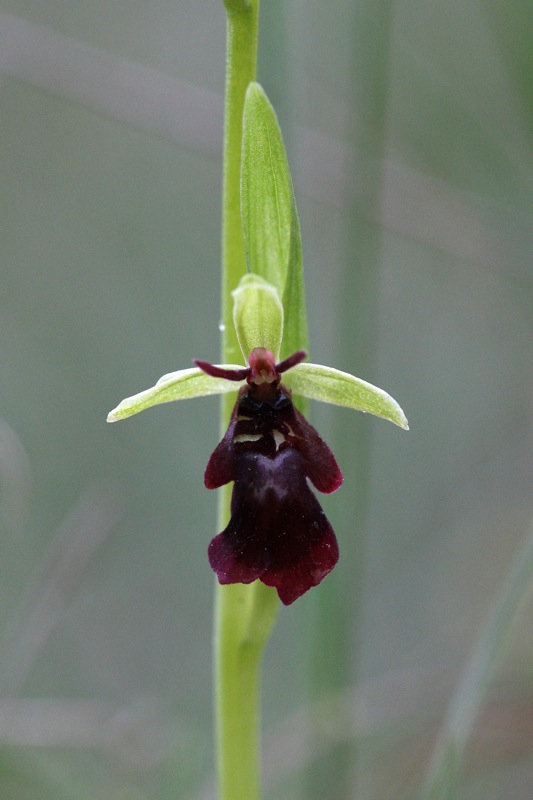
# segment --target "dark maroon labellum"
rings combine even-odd
[[[277,365],[271,351],[256,347],[249,358],[249,369],[227,370],[196,360],[197,365],[210,375],[247,382],[240,390],[226,434],[211,456],[205,472],[205,486],[212,490],[234,480],[230,521],[226,529],[212,540],[208,548],[209,561],[221,584],[246,583],[259,579],[265,584],[276,588],[283,603],[288,605],[318,583],[333,569],[338,559],[338,546],[334,532],[310,487],[308,478],[321,493],[334,492],[342,484],[342,474],[330,449],[292,403],[290,390],[280,383],[280,375],[304,359],[306,354],[301,350]]]

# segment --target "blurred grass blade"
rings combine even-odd
[[[79,498],[54,535],[33,576],[23,588],[22,596],[0,634],[0,697],[15,698],[22,690],[38,656],[48,639],[61,614],[79,589],[80,580],[96,552],[122,517],[123,512],[112,492],[106,487],[97,485],[86,490]],[[7,724],[4,716],[3,725]]]
[[[300,229],[289,168],[282,136],[275,112],[261,86],[253,81],[247,89],[244,109],[241,181],[241,211],[248,258],[248,268],[276,287],[283,302],[285,317],[282,358],[297,350],[307,348],[307,332]]]
[[[154,405],[190,398],[215,394],[222,394],[236,391],[237,385],[225,379],[211,377],[196,367],[182,370],[167,374],[161,377],[155,386],[124,399],[119,405],[108,414],[107,421],[112,422],[118,421],[136,414]],[[227,369],[242,369],[242,365],[225,364],[220,366]]]
[[[408,429],[408,424],[404,412],[396,401],[383,390],[352,375],[326,366],[307,363],[300,363],[288,372],[285,382],[295,391],[305,397],[366,412],[388,420],[404,429]]]
[[[451,701],[432,756],[421,795],[422,800],[453,800],[456,796],[456,788],[468,740],[481,707],[503,645],[518,607],[533,583],[533,524],[529,535],[520,549],[496,598],[477,643],[474,648],[456,692]]]

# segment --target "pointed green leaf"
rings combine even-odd
[[[283,308],[276,288],[258,275],[249,273],[242,278],[237,289],[232,292],[234,303],[234,310],[233,317],[238,340],[245,360],[247,361],[254,347],[264,347],[273,352],[276,358],[279,358],[283,329]]]
[[[276,286],[283,302],[285,321],[282,351],[282,358],[308,346],[300,228],[288,162],[281,132],[275,112],[261,86],[252,82],[247,89],[244,109],[241,181],[241,212],[250,269]]]
[[[407,430],[408,426],[407,420],[401,408],[395,400],[383,390],[369,383],[350,374],[325,366],[307,363],[302,363],[289,370],[284,380],[294,391],[306,397],[366,412],[388,420]]]
[[[238,389],[237,383],[220,378],[214,378],[208,375],[198,368],[190,368],[163,375],[155,386],[125,399],[113,410],[109,414],[107,418],[108,423],[121,420],[136,414],[154,405],[201,396],[234,392]],[[242,365],[221,365],[226,369],[242,369]]]
[[[247,88],[243,116],[243,137],[241,179],[241,211],[250,271],[260,275],[276,287],[281,296],[284,288],[289,257],[291,224],[291,194],[290,179],[284,146],[275,113],[260,84],[253,82]]]

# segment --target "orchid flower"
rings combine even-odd
[[[331,493],[342,484],[342,474],[329,447],[293,404],[291,386],[301,395],[369,412],[407,428],[407,422],[399,405],[385,392],[349,374],[327,367],[303,362],[307,354],[303,349],[276,363],[276,354],[266,347],[258,346],[251,349],[247,366],[218,365],[195,359],[196,368],[182,370],[162,377],[154,387],[124,400],[108,417],[109,422],[120,420],[158,403],[210,394],[234,391],[236,382],[241,384],[227,431],[209,459],[204,478],[205,486],[213,490],[234,480],[230,523],[209,545],[209,562],[221,583],[250,583],[257,579],[276,589],[282,602],[287,605],[317,584],[333,569],[338,559],[338,544],[333,530],[309,485],[308,479],[319,492]],[[235,319],[240,341],[248,346],[248,333],[255,328],[246,324],[247,319],[262,317],[263,338],[279,348],[281,315],[274,288],[258,276],[246,275],[235,294]],[[281,383],[282,373],[287,373],[288,386]]]

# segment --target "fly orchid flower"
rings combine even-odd
[[[220,583],[250,583],[256,579],[276,588],[283,603],[288,605],[324,578],[338,562],[338,546],[334,532],[309,485],[309,480],[319,492],[330,493],[342,484],[342,474],[329,448],[292,402],[292,390],[302,396],[364,411],[389,420],[407,430],[407,421],[400,406],[384,391],[352,375],[324,366],[304,362],[306,352],[301,350],[278,363],[273,351],[264,347],[253,347],[246,367],[230,364],[216,365],[196,359],[196,367],[164,375],[154,387],[124,400],[107,416],[110,422],[123,419],[156,404],[204,395],[234,392],[236,382],[242,383],[227,431],[209,459],[204,478],[206,488],[213,489],[234,481],[229,525],[209,544],[209,561]],[[287,373],[286,385],[281,383],[282,373]]]

